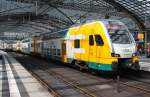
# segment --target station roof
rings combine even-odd
[[[43,33],[46,32],[52,32],[59,29],[62,29],[76,23],[84,21],[90,19],[94,19],[108,17],[113,19],[117,19],[123,22],[132,30],[145,30],[145,28],[150,28],[150,0],[0,0],[0,32],[13,32],[24,33],[33,34],[39,32]]]

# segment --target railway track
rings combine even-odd
[[[122,77],[121,81],[121,85],[122,84],[126,86],[138,89],[146,92],[150,93],[150,73],[141,71],[141,72],[134,71],[133,73],[133,71],[131,72],[126,73],[119,75]]]
[[[41,66],[38,67],[43,70],[48,73],[48,74],[53,76],[57,79],[61,80],[66,83],[66,84],[75,88],[76,89],[77,89],[82,93],[88,97],[98,97],[98,96],[92,93],[88,90],[81,87],[77,85],[75,81],[71,81],[67,80],[64,76],[55,72],[47,70],[44,70],[46,69]],[[35,66],[37,66],[36,64]],[[32,65],[33,65],[33,64],[32,63]]]
[[[48,91],[52,94],[53,94],[54,97],[63,97],[61,96],[60,95],[60,94],[54,91],[54,89],[47,84],[49,83],[47,83],[43,80],[35,73],[33,72],[35,71],[32,71],[31,67],[34,68],[30,65],[29,64],[28,70],[32,75],[33,76],[47,89],[48,89]],[[13,64],[12,63],[9,58],[8,56],[4,56],[7,58],[9,64]]]
[[[66,78],[65,78],[61,75],[55,72],[48,72],[52,75],[53,75],[57,76],[55,77],[62,80],[69,85],[70,85],[76,88],[77,89],[78,89],[86,95],[90,97],[98,97],[98,96],[92,93],[91,92],[89,89],[85,89],[81,87],[76,83],[78,82],[66,80]]]
[[[95,93],[95,91],[93,91],[93,89],[85,87],[81,82],[78,81],[80,80],[73,80],[70,76],[66,76],[68,75],[66,74],[71,72],[68,70],[70,72],[64,73],[54,70],[50,70],[47,68],[49,68],[48,66],[49,62],[45,61],[47,62],[43,62],[42,60],[35,59],[37,60],[35,60],[31,58],[31,59],[29,57],[30,60],[29,59],[27,63],[28,64],[32,65],[29,67],[32,68],[38,67],[38,69],[42,70],[47,73],[50,75],[48,76],[52,76],[56,79],[60,80],[64,82],[69,86],[73,87],[81,93],[85,95],[83,96],[90,97],[105,97],[100,95],[99,95],[101,91],[99,91],[99,94]],[[125,79],[121,78],[120,83],[121,87],[119,88],[124,88],[129,87],[127,88],[132,88],[132,90],[136,90],[134,89],[139,90],[145,92],[149,94],[150,93],[150,89],[147,88],[149,87],[145,88],[145,86],[149,86],[143,83],[143,87],[142,84],[138,86],[134,84],[133,86],[133,83],[136,83],[128,79],[124,80]],[[90,80],[90,78],[92,79],[99,80],[99,83],[98,84],[106,83],[109,82],[107,83],[111,83],[115,84],[114,89],[116,89],[116,84],[117,80],[115,79],[116,80],[112,80],[110,77],[110,79],[106,79],[103,81],[102,82],[100,76],[95,76],[91,75],[92,76],[88,76]],[[87,73],[84,73],[86,74],[84,76],[90,75]],[[136,81],[137,85],[138,84],[141,83]],[[148,97],[146,96],[141,96],[144,97]],[[29,61],[32,60],[32,61],[33,62]],[[29,64],[32,63],[34,64]],[[78,70],[73,70],[76,71]],[[67,65],[66,67],[68,67]],[[28,66],[27,68],[29,68]],[[107,82],[105,81],[107,80]],[[62,95],[61,97],[63,97]],[[123,97],[122,95],[121,97]]]
[[[120,83],[126,86],[130,87],[144,91],[150,93],[150,89],[143,88],[142,86],[138,87],[140,86],[131,85],[127,83],[122,82]]]
[[[35,71],[31,69],[38,69],[43,71],[51,76],[52,76],[57,79],[62,81],[69,86],[73,87],[73,88],[84,95],[84,96],[81,97],[100,97],[98,96],[90,91],[77,85],[77,83],[72,81],[70,81],[65,78],[63,78],[65,77],[55,72],[49,71],[44,69],[46,68],[38,64],[35,64],[31,63],[33,64],[28,64],[28,66],[25,66],[35,78],[36,78],[50,91],[54,96],[55,97],[64,97],[62,95],[55,91],[56,90],[51,87],[50,86],[48,83],[41,79],[39,75],[38,74],[34,72]]]

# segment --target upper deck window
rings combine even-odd
[[[124,44],[128,44],[132,42],[127,31],[125,30],[118,30],[108,29],[108,32],[112,41],[112,43],[117,43]]]
[[[126,26],[120,22],[118,21],[109,21],[107,25],[106,23],[107,30],[109,35],[112,42],[112,43],[127,44],[132,43],[131,35],[130,34]]]

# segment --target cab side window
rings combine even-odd
[[[74,41],[74,47],[76,48],[80,48],[80,41],[81,40],[77,39],[75,40]]]
[[[102,37],[99,35],[95,35],[95,39],[97,47],[98,46],[103,46],[104,44]]]
[[[89,45],[92,46],[94,45],[94,40],[93,35],[90,35],[89,38]]]

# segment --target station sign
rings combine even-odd
[[[144,39],[144,34],[143,33],[139,33],[138,35],[138,39]]]
[[[4,36],[6,37],[17,38],[24,38],[29,36],[29,33],[21,33],[17,32],[19,33],[15,32],[4,32]]]

